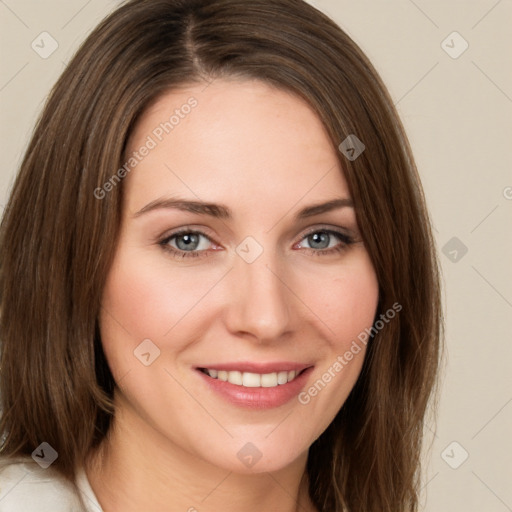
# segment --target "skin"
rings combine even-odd
[[[358,334],[373,323],[378,301],[378,283],[372,263],[360,236],[353,207],[343,207],[298,221],[293,217],[302,207],[350,196],[337,153],[318,117],[302,99],[258,81],[217,80],[207,86],[197,83],[168,93],[151,106],[137,124],[129,144],[129,154],[142,146],[155,128],[193,95],[199,104],[125,177],[125,204],[117,252],[104,289],[100,323],[104,351],[117,384],[115,419],[110,433],[86,468],[91,485],[105,511],[243,511],[279,510],[283,512],[315,510],[308,498],[304,476],[308,449],[331,422],[355,384],[363,362],[365,347],[305,406],[296,398],[281,406],[259,411],[233,405],[207,387],[195,368],[208,362],[281,361],[305,362],[314,366],[303,389],[309,388],[344,354]],[[233,211],[229,220],[167,207],[135,215],[148,204],[168,196],[223,204]],[[183,226],[205,233],[196,249],[200,257],[174,257],[158,243]],[[348,245],[335,235],[328,237],[329,249],[319,248],[306,235],[323,229],[340,230],[355,242]],[[133,352],[144,339],[151,339],[161,354],[149,367],[142,364]],[[250,235],[264,251],[253,263],[247,263],[235,250]],[[246,467],[236,455],[250,441],[263,456],[252,468]],[[167,243],[179,251],[177,238]],[[320,253],[336,246],[343,250]]]

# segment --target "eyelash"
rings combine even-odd
[[[183,251],[170,246],[169,243],[173,239],[185,234],[192,234],[199,235],[204,237],[213,243],[209,236],[200,231],[184,228],[166,237],[158,243],[165,252],[178,259],[202,257],[209,257],[208,250]],[[321,249],[301,248],[314,256],[324,256],[342,252],[350,245],[356,242],[351,237],[339,231],[325,228],[316,228],[304,234],[300,240],[301,241],[310,236],[317,233],[322,233],[338,237],[341,241],[341,243],[331,248],[325,249]]]

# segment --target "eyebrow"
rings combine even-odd
[[[229,207],[221,204],[210,203],[201,201],[172,198],[161,198],[151,202],[134,214],[135,218],[156,210],[167,209],[175,209],[221,219],[230,219],[234,217]],[[349,198],[335,198],[326,202],[314,204],[303,208],[294,216],[294,221],[299,221],[314,216],[334,210],[349,207],[353,208],[353,201]]]

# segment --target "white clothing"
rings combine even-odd
[[[0,458],[0,512],[103,512],[94,493],[91,488],[84,470],[78,470],[76,481],[78,492],[51,467],[44,469],[31,458],[27,457],[23,462],[8,463]]]

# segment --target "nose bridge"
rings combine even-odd
[[[262,251],[255,259],[245,258],[243,252],[236,257],[234,267],[230,277],[231,295],[233,299],[230,303],[230,309],[228,313],[230,331],[249,333],[261,341],[277,339],[290,328],[290,294],[283,281],[285,276],[281,276],[276,255],[270,249]],[[247,247],[243,243],[239,245],[239,250]],[[249,252],[255,248],[249,246]]]

